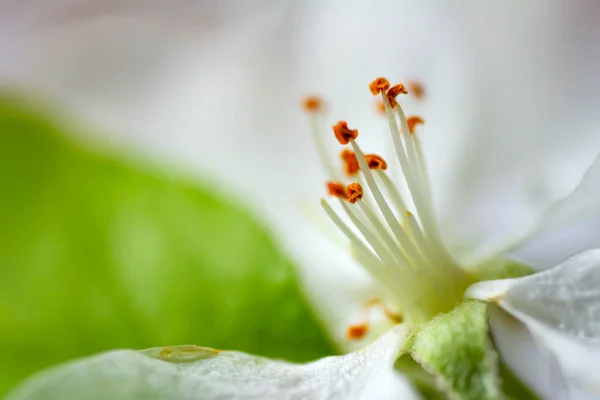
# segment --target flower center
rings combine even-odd
[[[306,99],[305,108],[311,113],[314,140],[321,159],[331,180],[327,185],[329,195],[338,199],[340,207],[338,212],[327,200],[321,198],[321,204],[327,215],[349,240],[352,253],[361,265],[385,288],[397,309],[403,314],[406,321],[412,324],[424,323],[438,314],[449,310],[460,301],[466,289],[473,280],[453,259],[443,245],[436,222],[431,197],[431,192],[423,155],[415,129],[418,124],[423,124],[423,119],[415,116],[407,118],[403,110],[396,100],[397,95],[409,93],[402,84],[391,86],[385,78],[378,78],[369,85],[373,95],[380,95],[387,120],[396,157],[408,190],[403,192],[387,171],[387,163],[380,155],[366,154],[357,142],[358,131],[350,128],[344,120],[333,126],[333,132],[338,142],[345,147],[340,155],[346,175],[357,180],[348,184],[329,160],[317,119],[323,107],[317,98]],[[414,207],[409,210],[408,203]]]

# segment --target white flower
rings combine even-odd
[[[160,7],[144,9],[143,19],[134,7],[115,13],[86,13],[86,24],[62,18],[61,10],[43,11],[55,18],[27,19],[21,24],[0,24],[6,29],[15,26],[28,33],[0,43],[10,57],[0,67],[8,78],[58,95],[70,108],[117,132],[123,132],[155,152],[182,159],[245,194],[244,199],[267,218],[301,267],[306,291],[332,336],[344,346],[347,326],[358,322],[365,300],[381,292],[342,247],[336,248],[322,233],[323,225],[314,211],[299,212],[299,207],[316,202],[325,179],[295,103],[307,91],[317,89],[331,100],[332,114],[360,129],[362,139],[372,140],[380,130],[364,85],[378,73],[394,78],[419,77],[426,83],[427,96],[418,110],[428,122],[420,138],[432,185],[430,198],[423,184],[415,184],[422,192],[411,211],[431,228],[424,231],[435,239],[436,254],[454,262],[443,262],[450,272],[481,265],[481,260],[498,258],[507,245],[553,230],[568,236],[541,236],[545,243],[509,248],[531,265],[548,267],[557,264],[576,252],[598,246],[599,169],[597,160],[578,185],[578,179],[594,159],[599,146],[596,106],[599,80],[595,78],[594,23],[587,20],[585,4],[577,2],[565,11],[560,3],[487,9],[476,1],[456,10],[440,3],[437,8],[413,3],[348,4],[344,1],[298,5],[279,5],[268,12],[253,11],[254,19],[246,19],[241,11],[219,26],[207,24],[206,12],[162,15]],[[564,383],[560,375],[532,376],[540,367],[523,369],[519,354],[501,343],[521,328],[495,313],[494,330],[504,357],[521,376],[547,398],[556,394],[550,384]],[[539,326],[529,321],[542,317],[531,309],[500,302],[533,330],[573,332],[543,319]],[[405,311],[416,294],[407,289],[407,300],[396,299],[395,307],[417,322],[428,317]],[[559,361],[560,371],[570,378],[573,365],[556,347],[548,347]],[[564,225],[579,219],[589,223],[571,232]],[[563,308],[556,308],[558,320],[567,323]],[[386,148],[377,144],[364,143],[368,151]],[[191,28],[203,16],[200,32]],[[1,13],[7,21],[17,14]],[[585,390],[594,389],[585,378]],[[596,305],[597,296],[586,299]],[[526,304],[522,295],[514,300]]]

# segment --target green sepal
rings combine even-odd
[[[414,362],[409,361],[406,356],[400,358],[396,366],[413,381],[415,385],[426,398],[439,399],[445,398],[471,400],[522,399],[535,399],[534,395],[515,378],[506,367],[501,364],[497,353],[490,338],[487,317],[487,304],[469,299],[446,314],[440,315],[410,334],[402,350],[411,356]]]

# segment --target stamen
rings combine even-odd
[[[382,182],[386,190],[388,195],[391,199],[395,206],[402,212],[408,211],[400,193],[393,183],[389,176],[383,171],[377,171],[377,175]]]
[[[410,261],[406,257],[402,250],[394,240],[388,232],[384,226],[366,204],[362,201],[358,203],[367,219],[375,229],[377,233],[386,246],[391,252],[392,257],[393,257],[399,266],[410,266]]]
[[[344,121],[340,121],[335,125],[333,127],[334,135],[340,144],[344,145],[348,144],[350,140],[358,138],[358,130],[349,129],[347,123]]]
[[[403,320],[403,316],[399,313],[397,313],[388,308],[383,301],[379,298],[373,298],[368,300],[364,305],[369,308],[378,307],[382,310],[388,319],[395,323],[401,323]]]
[[[381,259],[374,254],[364,243],[347,225],[333,209],[325,199],[321,199],[321,206],[332,221],[349,240],[351,248],[353,249],[357,257],[363,266],[378,279],[385,284],[390,284],[390,280],[385,277],[386,268]]]
[[[350,220],[347,224],[325,200],[321,198],[321,205],[334,223],[350,241],[350,248],[356,259],[388,290],[391,297],[410,323],[421,323],[459,301],[471,279],[459,267],[445,249],[438,232],[424,160],[415,131],[416,125],[423,124],[423,119],[417,116],[406,117],[402,108],[396,100],[397,95],[409,93],[403,83],[390,87],[389,80],[379,77],[369,85],[370,91],[381,96],[381,103],[387,117],[394,148],[408,192],[401,192],[386,173],[388,165],[385,159],[376,154],[365,154],[357,142],[358,130],[349,128],[346,121],[339,121],[333,128],[334,136],[341,145],[351,145],[340,153],[346,175],[352,176],[361,171],[361,176],[348,185],[342,182],[339,168],[327,184],[328,193],[340,200],[340,204]],[[347,337],[352,340],[363,338],[370,327],[364,323],[348,327]],[[382,306],[388,320],[399,323],[404,317]],[[315,115],[322,106],[316,101],[307,99],[305,108]],[[410,86],[418,98],[423,95],[423,87],[412,82]],[[414,206],[414,216],[406,207],[407,202]]]
[[[426,195],[422,191],[424,186],[420,179],[423,175],[419,170],[419,163],[414,161],[409,163],[409,156],[414,159],[415,151],[411,146],[414,147],[412,140],[412,135],[405,135],[407,141],[406,148],[401,138],[400,131],[393,113],[387,96],[382,95],[382,99],[386,107],[386,111],[388,118],[388,122],[396,154],[404,176],[415,205],[423,223],[432,229],[434,225],[432,218],[428,213],[431,209]],[[406,120],[402,107],[398,106],[395,109],[399,117],[403,130],[408,131]]]
[[[352,325],[348,327],[346,336],[348,340],[359,340],[363,338],[367,334],[369,330],[369,326],[365,323],[360,323],[362,324]]]
[[[370,169],[375,170],[386,170],[387,168],[387,164],[385,160],[380,156],[375,154],[368,154],[370,155],[365,155],[365,159]]]
[[[405,88],[405,86],[401,83],[398,84],[393,86],[387,91],[387,97],[389,102],[392,109],[396,107],[397,103],[396,101],[396,97],[400,94],[408,94],[408,92]]]
[[[306,111],[311,112],[318,112],[323,110],[323,102],[319,97],[315,96],[309,96],[304,99],[303,103],[303,107]]]
[[[398,260],[402,260],[404,256],[401,252],[396,252],[382,241],[376,232],[374,232],[361,220],[361,216],[351,207],[346,202],[341,202],[343,207],[355,226],[384,264],[401,280],[407,278],[406,274],[407,270],[400,265]]]
[[[356,141],[352,140],[351,144],[357,156],[357,159],[361,167],[361,170],[377,204],[384,218],[390,227],[396,238],[403,248],[407,253],[412,264],[414,267],[421,260],[405,232],[393,213],[391,209],[382,194],[371,172],[367,165],[362,152]]]
[[[346,199],[346,188],[344,184],[340,182],[331,181],[326,184],[328,190],[328,194],[335,197]]]
[[[409,90],[416,98],[420,100],[424,97],[425,93],[425,91],[424,87],[421,82],[414,81],[410,81],[408,84]]]
[[[416,125],[421,124],[421,125],[424,124],[424,120],[421,117],[417,116],[411,116],[407,118],[407,123],[409,131],[412,134],[414,134],[414,130]]]
[[[377,95],[382,92],[386,92],[390,86],[389,82],[386,78],[382,77],[377,77],[374,81],[370,83],[369,88],[370,90],[373,95]]]
[[[436,248],[430,245],[423,233],[419,225],[414,216],[411,212],[407,210],[406,213],[410,232],[411,232],[415,241],[417,248],[419,248],[421,253],[423,257],[429,260],[434,260],[438,256]]]
[[[320,160],[327,174],[329,179],[340,179],[339,173],[333,165],[327,151],[327,147],[323,140],[324,136],[320,119],[322,116],[323,103],[321,99],[315,96],[311,96],[304,99],[303,106],[310,116],[310,122],[313,142],[317,151]]]
[[[354,176],[359,172],[360,168],[355,154],[352,150],[348,149],[344,149],[340,154],[340,158],[344,161],[344,167],[346,175],[350,176]]]
[[[346,193],[345,191],[346,198],[349,202],[353,204],[357,202],[359,200],[363,198],[363,190],[362,186],[358,183],[355,182],[350,184],[346,187]]]

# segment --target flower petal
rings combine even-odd
[[[517,9],[510,3],[486,4],[471,1],[467,11],[456,9],[464,40],[475,55],[467,54],[473,61],[473,93],[469,97],[469,138],[459,157],[454,173],[449,175],[444,171],[433,171],[433,177],[445,180],[443,201],[454,200],[454,204],[439,208],[447,241],[456,254],[468,262],[483,258],[512,243],[524,229],[535,223],[540,208],[563,194],[565,189],[575,182],[600,149],[600,116],[595,110],[600,86],[597,71],[599,49],[588,44],[597,42],[599,32],[591,15],[598,15],[599,5],[577,0],[567,4],[558,1],[545,4],[530,3]],[[469,256],[474,246],[480,249],[480,257]],[[568,95],[557,96],[557,91]],[[558,82],[559,88],[549,82]]]
[[[550,205],[535,227],[528,241],[515,251],[514,256],[530,265],[545,267],[549,266],[551,261],[563,260],[581,251],[600,246],[600,156],[597,156],[578,183],[570,193]]]
[[[555,361],[546,353],[541,351],[535,343],[531,334],[523,324],[497,306],[489,306],[488,312],[494,343],[500,354],[504,363],[529,387],[544,399],[565,400],[569,399],[569,393],[567,383]]]
[[[325,358],[308,364],[301,365],[271,360],[236,352],[220,351],[193,346],[185,346],[149,349],[139,352],[128,350],[112,351],[59,366],[31,378],[7,396],[7,400],[78,398],[84,394],[86,399],[208,399],[234,398],[239,399],[358,399],[362,395],[372,394],[380,388],[391,390],[400,398],[410,398],[413,392],[409,385],[395,377],[391,381],[381,382],[381,376],[391,371],[405,336],[404,328],[397,326],[365,349],[343,356]]]
[[[540,345],[556,359],[562,371],[571,382],[579,388],[590,393],[600,396],[600,373],[596,367],[600,356],[600,249],[584,252],[549,270],[525,277],[500,281],[490,281],[477,283],[469,288],[467,295],[474,298],[495,302],[524,323]]]

